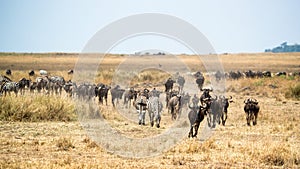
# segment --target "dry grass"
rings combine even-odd
[[[62,98],[58,96],[51,96],[27,94],[24,96],[15,97],[13,93],[11,96],[1,97],[0,100],[0,120],[9,121],[24,121],[28,122],[47,121],[73,121],[77,119],[74,108],[74,103],[70,99]]]
[[[124,168],[234,168],[300,168],[300,131],[299,106],[300,102],[285,95],[291,88],[296,89],[299,78],[274,77],[262,79],[243,79],[236,81],[226,80],[227,95],[233,95],[234,103],[230,104],[226,126],[219,126],[213,131],[213,135],[208,140],[190,139],[186,138],[169,150],[156,157],[139,159],[131,158],[124,158],[108,153],[88,136],[79,122],[74,120],[76,116],[74,110],[74,104],[79,104],[66,97],[46,96],[41,95],[16,97],[12,96],[0,98],[1,119],[0,124],[0,168]],[[0,68],[1,72],[10,67],[13,71],[13,79],[17,80],[23,76],[27,75],[27,71],[33,67],[35,58],[42,69],[46,69],[53,74],[60,74],[65,77],[72,78],[65,73],[74,66],[77,55],[73,54],[68,55],[50,54],[41,55],[35,54],[2,54]],[[112,109],[110,102],[108,106],[98,106],[96,102],[91,102],[90,109],[100,108],[95,114],[79,114],[79,117],[97,118],[102,116],[118,131],[129,136],[139,138],[160,134],[172,125],[169,114],[165,111],[163,112],[161,128],[157,129],[149,126],[138,126],[135,121],[128,120],[137,116],[134,110],[123,109],[121,105],[119,109]],[[238,55],[221,55],[222,62],[226,70],[245,70],[252,69],[256,70],[287,71],[299,70],[300,61],[299,54],[240,54]],[[248,97],[257,98],[261,107],[258,117],[258,122],[257,126],[248,127],[243,109],[243,100]],[[115,68],[122,60],[122,56],[112,56],[105,61],[102,73],[98,73],[97,80],[109,83]],[[146,71],[139,73],[137,82],[142,84],[151,82],[154,86],[161,84],[161,79],[165,79],[169,75],[159,71],[153,73]],[[181,56],[187,64],[191,64],[193,70],[200,70],[201,66],[196,67],[199,62],[193,57]],[[119,111],[125,111],[130,118],[120,116]],[[206,122],[200,124],[200,134],[203,129]],[[66,66],[56,66],[57,62],[63,62]],[[23,58],[17,61],[15,57]],[[137,66],[139,61],[134,62]]]

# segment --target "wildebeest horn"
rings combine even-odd
[[[226,99],[231,100],[232,98],[232,96],[228,97],[226,97]]]
[[[202,87],[200,90],[201,91],[203,91]]]
[[[190,103],[188,106],[190,109],[194,109],[193,108]]]

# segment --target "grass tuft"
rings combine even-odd
[[[19,97],[11,96],[7,96],[0,99],[0,120],[7,121],[31,122],[46,121],[72,121],[76,120],[76,117],[74,108],[74,104],[72,104],[71,100],[64,99],[59,97],[51,96],[39,96],[29,97],[17,96]]]

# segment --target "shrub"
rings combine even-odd
[[[299,83],[294,87],[290,87],[288,90],[285,94],[286,98],[295,98],[299,100],[300,98],[300,83]]]

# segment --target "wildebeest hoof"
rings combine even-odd
[[[159,124],[155,125],[158,127],[156,128],[160,128],[160,125]]]
[[[141,125],[141,122],[139,122],[139,125]]]
[[[145,125],[145,123],[142,123],[142,125]]]
[[[152,121],[151,123],[151,127],[153,127],[154,123]]]

